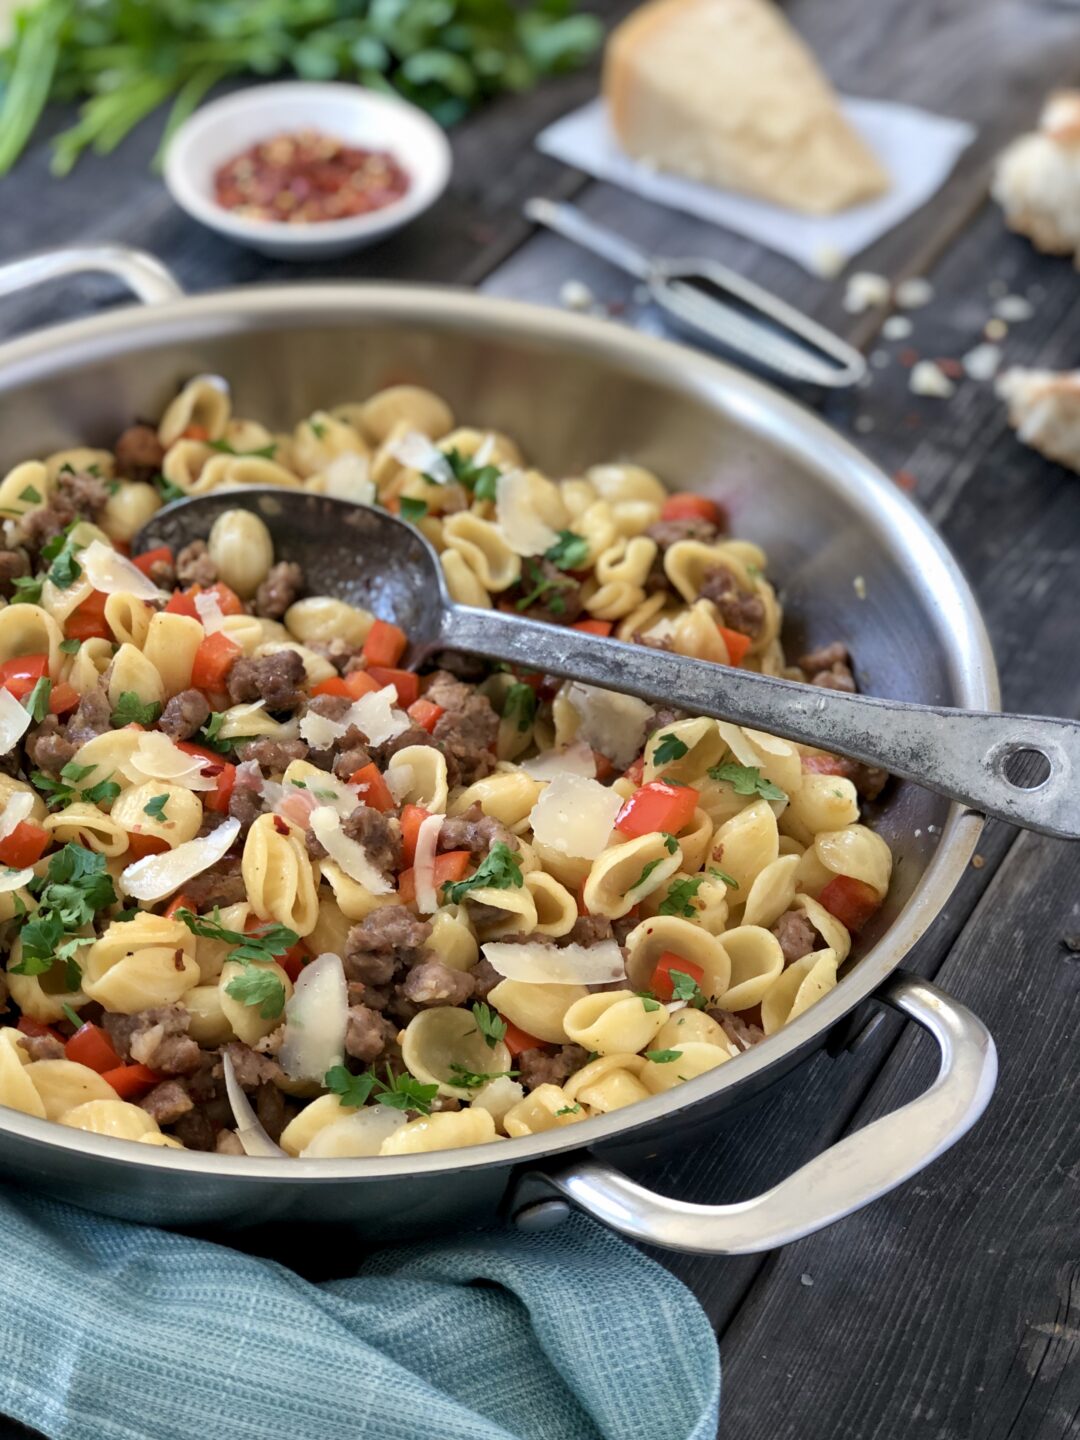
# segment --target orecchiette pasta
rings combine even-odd
[[[759,546],[726,535],[723,510],[702,495],[668,495],[663,478],[627,460],[549,475],[500,430],[458,423],[442,396],[407,383],[298,416],[235,417],[226,381],[203,374],[186,383],[153,428],[139,423],[109,451],[76,446],[14,466],[0,481],[6,545],[29,561],[0,610],[0,740],[0,937],[9,1010],[0,1032],[0,1105],[71,1127],[167,1148],[193,1143],[234,1153],[253,1141],[228,1121],[219,1080],[228,1062],[289,1155],[308,1160],[408,1155],[550,1132],[648,1099],[715,1070],[794,1021],[835,985],[859,932],[886,901],[893,867],[889,846],[859,818],[885,777],[818,749],[543,673],[560,640],[524,667],[446,653],[434,675],[402,669],[417,648],[388,618],[329,594],[277,547],[251,486],[274,486],[392,510],[433,545],[453,600],[721,664],[852,689],[855,675],[839,643],[790,664],[781,639],[782,612]],[[126,553],[167,496],[234,490],[202,543],[131,556],[150,586],[120,563],[101,569],[101,545]]]

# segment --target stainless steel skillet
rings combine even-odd
[[[146,258],[136,273],[142,297],[161,303],[65,325],[0,347],[0,465],[75,443],[109,443],[134,415],[157,415],[183,379],[202,370],[229,376],[238,413],[290,419],[405,378],[439,389],[462,417],[509,431],[549,471],[566,474],[615,457],[639,460],[680,489],[698,489],[725,499],[737,532],[762,543],[785,586],[793,646],[845,639],[872,694],[987,711],[998,704],[993,664],[973,599],[951,558],[916,511],[864,457],[800,407],[713,360],[593,320],[451,292],[398,286],[290,285],[182,299]],[[350,1219],[382,1236],[475,1223],[503,1207],[534,1223],[558,1219],[565,1195],[630,1235],[662,1244],[730,1253],[767,1248],[818,1228],[899,1183],[960,1137],[987,1104],[995,1072],[993,1043],[975,1017],[923,981],[893,973],[939,912],[972,853],[982,819],[910,784],[901,784],[874,820],[899,857],[890,905],[841,985],[788,1029],[740,1059],[661,1097],[558,1133],[466,1151],[370,1161],[286,1162],[160,1151],[70,1131],[14,1113],[0,1116],[0,1160],[10,1174],[91,1207],[164,1223],[250,1222],[277,1216],[319,1221]],[[684,1207],[629,1184],[610,1160],[636,1164],[668,1142],[686,1145],[711,1117],[748,1099],[821,1046],[843,1017],[871,995],[919,1020],[937,1037],[943,1057],[940,1080],[920,1100],[836,1146],[768,1195],[733,1207]],[[96,261],[69,255],[34,261],[34,279]],[[28,283],[27,271],[0,272],[0,291]],[[128,259],[114,248],[109,266],[123,273]]]

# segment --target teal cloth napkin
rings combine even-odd
[[[720,1361],[709,1321],[692,1295],[666,1270],[577,1213],[559,1231],[527,1236],[505,1229],[388,1249],[364,1261],[355,1276],[314,1284],[278,1263],[208,1241],[104,1218],[15,1190],[0,1190],[0,1410],[56,1440],[467,1440],[716,1440]]]

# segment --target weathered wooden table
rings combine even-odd
[[[873,385],[830,408],[829,418],[913,490],[968,572],[991,630],[1007,708],[1075,715],[1080,704],[1080,636],[1076,576],[1080,558],[1080,480],[1017,445],[989,385],[963,380],[951,402],[917,398],[908,389],[911,356],[958,357],[980,340],[995,297],[1007,291],[1032,300],[1033,318],[1011,327],[1004,343],[1007,362],[1063,367],[1077,363],[1080,281],[1068,261],[1044,258],[1007,233],[986,194],[988,162],[1007,137],[1031,125],[1045,90],[1080,78],[1080,9],[1001,0],[792,0],[788,10],[845,91],[909,101],[976,122],[980,135],[938,197],[858,260],[859,269],[931,278],[937,298],[913,315],[914,335],[896,344],[878,338],[882,312],[852,318],[841,310],[842,283],[818,281],[753,244],[591,182],[537,155],[530,142],[539,127],[592,94],[596,74],[577,75],[495,105],[454,133],[456,176],[445,200],[400,238],[332,267],[285,267],[237,249],[185,220],[147,170],[158,127],[148,124],[109,160],[87,159],[65,183],[49,181],[44,142],[1,185],[0,258],[71,240],[120,239],[161,255],[191,290],[308,274],[426,279],[556,304],[562,280],[581,278],[625,320],[656,326],[618,275],[548,236],[533,235],[519,214],[526,194],[574,195],[587,211],[658,252],[713,255],[768,284],[873,352]],[[724,1367],[721,1435],[746,1440],[931,1440],[1057,1440],[1080,1435],[1080,1134],[1073,1107],[1080,1102],[1080,850],[992,825],[945,915],[910,962],[984,1017],[1000,1044],[1002,1072],[994,1104],[974,1133],[911,1185],[826,1232],[767,1257],[722,1261],[660,1256],[697,1292],[719,1331]],[[649,1176],[657,1187],[696,1201],[740,1199],[768,1186],[840,1135],[909,1099],[931,1079],[930,1044],[888,1017],[854,1053],[823,1054],[771,1091],[752,1119],[718,1125],[711,1142]],[[56,294],[31,293],[5,303],[0,322],[7,334],[116,297],[106,282],[87,281]]]

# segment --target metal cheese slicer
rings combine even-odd
[[[854,695],[774,678],[527,619],[508,611],[467,607],[451,600],[437,552],[416,528],[382,510],[329,497],[275,488],[244,487],[176,503],[157,513],[132,542],[133,554],[166,544],[175,551],[196,539],[204,539],[221,513],[241,506],[257,513],[268,525],[278,557],[297,561],[318,591],[357,604],[397,623],[410,639],[409,664],[415,669],[447,649],[479,655],[683,708],[692,714],[720,718],[853,757],[1020,826],[1063,838],[1080,839],[1080,721],[960,710]],[[1015,773],[1013,761],[1027,754],[1039,760],[1046,773],[1032,784]]]
[[[693,338],[720,347],[742,361],[786,383],[835,389],[852,388],[866,372],[866,362],[861,353],[823,326],[767,290],[718,262],[706,259],[668,259],[648,255],[611,230],[597,224],[573,206],[534,197],[524,202],[525,215],[638,279],[649,290],[652,301]]]

